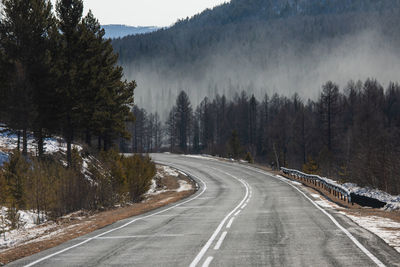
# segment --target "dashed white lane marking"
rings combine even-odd
[[[221,246],[227,234],[227,231],[225,231],[221,234],[220,238],[216,244],[214,248],[214,250],[218,250]]]
[[[194,209],[209,208],[215,208],[215,206],[182,206],[180,207],[175,207],[178,209]]]
[[[337,221],[333,216],[323,209],[316,203],[303,192],[291,183],[279,178],[265,172],[260,171],[257,169],[249,167],[246,166],[245,168],[255,171],[264,175],[266,175],[272,177],[281,181],[289,185],[298,191],[318,209],[326,215],[339,229],[343,231],[354,244],[378,266],[381,267],[387,266],[386,265],[382,263],[379,259],[363,246],[350,232],[337,222]]]
[[[228,214],[225,217],[220,223],[217,228],[212,235],[205,245],[202,248],[190,265],[190,267],[195,267],[200,261],[210,247],[211,245],[214,241],[218,234],[221,230],[225,223],[232,215],[234,213],[241,207],[248,197],[249,195],[249,188],[247,184],[245,182],[238,178],[228,173],[218,169],[212,168],[229,176],[230,176],[236,180],[243,184],[246,190],[245,195],[244,197],[236,207]]]
[[[137,221],[149,218],[163,213],[190,202],[200,197],[207,190],[207,186],[205,182],[200,178],[197,176],[193,175],[188,172],[184,172],[186,173],[190,176],[194,177],[200,181],[203,185],[202,191],[200,193],[193,197],[187,200],[160,211],[141,217],[132,220],[120,226],[107,231],[97,235],[91,238],[89,238],[79,243],[61,250],[57,252],[44,257],[26,265],[24,266],[27,267],[33,266],[35,265],[46,260],[58,255],[87,243],[93,240],[120,229],[124,228]],[[172,167],[176,167],[174,168],[180,169],[180,168],[170,165]]]
[[[241,211],[242,210],[238,210],[234,215],[235,216],[237,216]]]
[[[97,239],[100,240],[109,239],[123,239],[140,238],[151,238],[172,237],[180,237],[185,236],[182,234],[166,234],[162,235],[140,235],[124,236],[120,236],[98,237],[93,239]]]
[[[232,217],[228,223],[226,227],[228,230],[230,228],[235,218],[236,217]]]
[[[213,259],[213,257],[211,256],[207,258],[203,264],[202,267],[208,267],[212,261]]]
[[[244,209],[247,205],[247,203],[246,203],[240,208]]]

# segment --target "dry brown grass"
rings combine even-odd
[[[62,233],[48,239],[40,241],[33,241],[30,243],[11,248],[5,251],[0,253],[0,262],[6,264],[11,262],[34,254],[39,252],[59,245],[70,240],[84,235],[109,225],[123,219],[129,218],[161,207],[178,201],[191,195],[195,192],[195,189],[189,191],[175,192],[171,191],[162,193],[158,195],[150,196],[144,202],[96,213],[77,214],[65,219],[61,219],[57,222],[59,226],[50,230],[53,232],[62,229],[66,229]],[[169,190],[177,189],[179,185],[176,177],[166,177],[162,179],[162,186],[166,186]],[[195,188],[193,181],[182,175],[177,178],[185,180]],[[76,219],[78,215],[80,219]],[[44,234],[46,235],[51,232]]]

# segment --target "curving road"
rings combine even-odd
[[[199,189],[196,194],[182,201],[143,215],[124,220],[97,231],[54,248],[15,262],[9,266],[209,266],[378,266],[400,266],[400,255],[379,238],[332,210],[326,210],[315,204],[302,187],[269,173],[247,166],[210,159],[164,154],[151,155],[157,162],[175,167],[191,175],[198,183]]]

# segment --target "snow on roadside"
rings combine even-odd
[[[168,166],[163,166],[162,169],[164,173],[168,176],[178,177],[179,176],[179,172],[175,170]]]
[[[311,193],[311,195],[316,203],[320,206],[324,208],[333,209],[338,210],[339,213],[344,215],[349,218],[357,224],[363,228],[373,233],[383,239],[386,243],[394,248],[400,253],[400,223],[388,218],[381,217],[377,216],[367,216],[357,215],[351,214],[334,203],[327,200],[319,194]]]
[[[218,159],[208,155],[203,154],[205,155],[185,155],[186,157],[193,158],[201,159],[210,160],[218,160]]]
[[[155,179],[152,179],[151,183],[152,181],[152,183],[149,190],[145,193],[147,194],[154,194],[157,190],[157,184]]]
[[[19,229],[15,229],[10,231],[8,226],[7,226],[10,222],[6,219],[7,209],[6,207],[1,207],[0,218],[0,231],[5,230],[5,233],[0,234],[0,250],[20,244],[25,242],[36,237],[57,226],[57,225],[52,223],[48,224],[48,223],[41,225],[37,226],[38,217],[37,213],[33,211],[18,211],[19,217],[20,215],[19,222],[20,226]],[[45,222],[47,220],[45,215],[41,214],[40,217],[41,222]]]
[[[311,195],[314,199],[314,202],[320,206],[321,207],[331,209],[336,209],[340,208],[339,206],[334,203],[330,201],[329,201],[320,195],[319,194],[311,193]]]
[[[400,253],[400,223],[392,220],[388,218],[384,218],[376,216],[357,216],[349,214],[345,212],[338,212],[348,217],[360,226],[368,230],[381,238],[388,244],[393,247]]]
[[[376,199],[383,202],[387,203],[387,205],[382,209],[389,210],[400,210],[400,195],[396,196],[393,196],[381,190],[369,188],[370,187],[361,187],[356,184],[352,183],[346,183],[342,185],[351,191],[351,192],[356,194],[359,195],[368,197]]]
[[[169,176],[178,178],[180,174],[184,176],[188,176],[186,174],[180,171],[174,169],[168,166],[159,166],[161,167],[157,168],[157,172],[155,177],[152,181],[150,188],[146,194],[147,195],[156,195],[167,192],[180,192],[192,190],[193,188],[191,184],[184,180],[179,179],[178,181],[179,185],[179,188],[175,189],[166,189],[166,187],[162,188],[158,188],[157,185],[157,179],[162,179]]]
[[[187,191],[192,190],[192,185],[187,182],[188,181],[182,180],[180,180],[178,181],[180,186],[179,188],[174,191],[178,192]]]

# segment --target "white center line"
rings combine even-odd
[[[153,238],[170,237],[181,237],[185,235],[181,234],[165,234],[163,235],[141,235],[123,236],[113,236],[103,237],[105,236],[94,238],[95,239],[101,240],[106,239],[123,239],[140,238]]]
[[[221,246],[227,234],[227,231],[225,231],[221,234],[220,238],[214,248],[214,250],[218,250]]]
[[[202,267],[208,267],[213,259],[213,257],[210,256],[210,258],[209,256],[203,264]]]
[[[225,223],[232,215],[234,213],[242,206],[247,199],[249,195],[249,188],[246,183],[245,183],[238,178],[228,173],[218,169],[212,168],[213,169],[226,174],[226,175],[230,176],[241,183],[242,183],[245,188],[246,192],[244,197],[236,207],[228,214],[225,217],[220,223],[217,228],[212,235],[205,245],[202,248],[190,265],[190,267],[195,267],[200,261],[210,247],[213,242],[223,227]]]
[[[229,229],[231,226],[235,218],[236,217],[232,217],[228,223],[226,227],[227,228]]]

